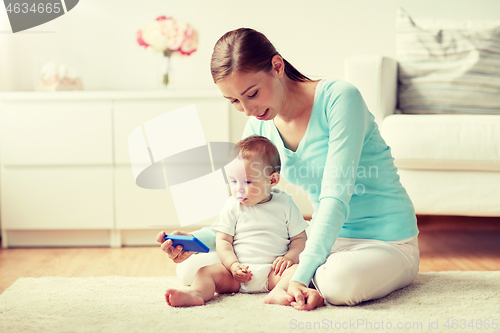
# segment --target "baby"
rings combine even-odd
[[[232,195],[227,201],[222,213],[212,227],[216,234],[216,248],[221,263],[203,267],[199,269],[189,290],[168,289],[165,296],[168,304],[172,306],[192,306],[201,305],[214,297],[214,293],[230,293],[234,292],[253,293],[270,292],[265,299],[265,303],[288,305],[295,300],[286,291],[290,279],[297,266],[299,255],[304,248],[307,237],[305,231],[308,225],[290,196],[275,188],[280,179],[280,160],[278,150],[267,138],[260,136],[251,136],[237,143],[238,149],[234,152],[235,158],[225,167]]]

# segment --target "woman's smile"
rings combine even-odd
[[[264,111],[265,112],[255,117],[259,120],[264,120],[267,116],[269,113],[269,108],[268,108]]]

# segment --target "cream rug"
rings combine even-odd
[[[164,292],[167,287],[181,287],[176,277],[147,277],[139,278],[118,276],[83,278],[44,277],[40,278],[20,278],[0,296],[0,333],[33,332],[156,332],[160,333],[203,332],[299,332],[327,331],[350,332],[500,332],[500,271],[490,272],[456,272],[420,273],[412,285],[394,292],[380,300],[372,301],[353,307],[329,305],[311,312],[299,312],[290,307],[263,304],[265,294],[249,295],[220,295],[204,306],[188,308],[172,308],[165,303]]]

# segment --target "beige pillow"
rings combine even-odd
[[[449,113],[500,114],[500,21],[468,21],[423,19],[413,20],[404,10],[400,9],[397,16],[397,57],[399,65],[399,85],[398,108],[404,113]]]

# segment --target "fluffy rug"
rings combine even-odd
[[[249,295],[242,294],[217,296],[204,306],[188,308],[172,308],[165,303],[164,292],[167,287],[181,287],[176,277],[145,277],[141,278],[116,276],[85,278],[44,277],[40,278],[20,278],[0,296],[0,332],[121,332],[275,332],[300,331],[383,332],[387,331],[418,332],[456,331],[465,332],[500,332],[500,272],[491,272],[454,272],[420,273],[412,285],[394,292],[382,299],[363,303],[353,307],[329,305],[310,312],[299,312],[290,307],[263,304],[265,294]]]

